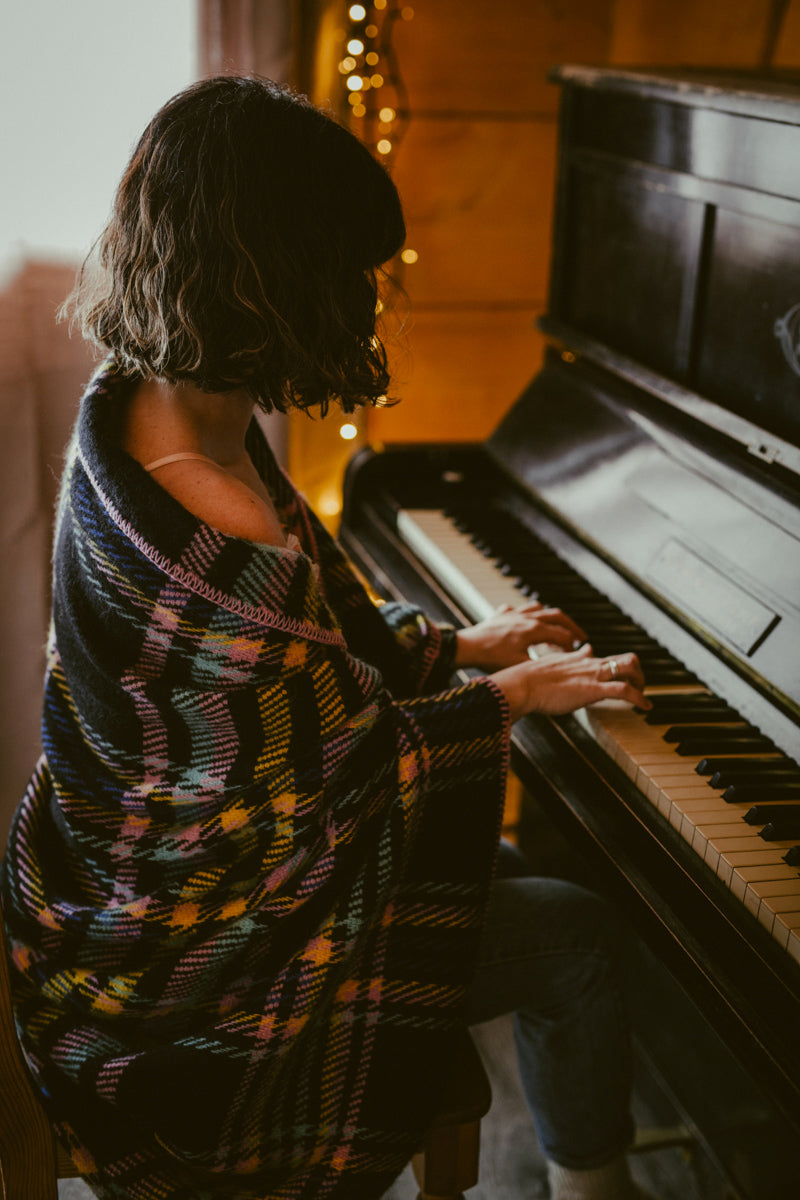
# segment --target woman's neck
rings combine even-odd
[[[215,394],[204,392],[191,384],[174,384],[154,379],[141,381],[135,389],[128,410],[125,435],[125,447],[141,461],[182,450],[200,453],[227,467],[235,464],[246,454],[245,437],[253,415],[254,405],[252,398],[242,391]]]

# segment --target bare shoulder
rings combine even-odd
[[[277,515],[268,502],[260,497],[243,482],[212,462],[192,460],[185,460],[163,465],[153,476],[181,505],[198,518],[226,535],[278,546],[285,546],[285,538]]]

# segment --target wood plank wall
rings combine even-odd
[[[420,0],[413,20],[399,22],[393,41],[408,90],[411,119],[393,169],[406,211],[409,245],[419,253],[418,261],[404,270],[403,283],[412,304],[406,344],[394,356],[396,382],[404,401],[396,409],[370,414],[369,435],[384,440],[459,440],[485,437],[537,368],[542,342],[533,325],[546,297],[555,163],[558,90],[547,82],[548,67],[561,61],[606,61],[612,32],[612,0],[574,0],[569,4],[496,0],[492,4],[466,0]]]
[[[800,0],[572,0],[569,4],[551,0],[412,0],[414,19],[398,22],[393,42],[408,91],[411,122],[392,169],[408,215],[408,243],[420,256],[402,275],[412,314],[403,340],[393,349],[396,389],[403,399],[396,408],[368,413],[366,435],[371,441],[481,439],[489,433],[539,366],[543,346],[533,321],[545,307],[555,166],[558,90],[547,82],[547,69],[560,62],[635,65],[699,64],[751,67],[800,65]]]

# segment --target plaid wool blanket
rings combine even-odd
[[[278,467],[254,421],[248,447],[300,552],[224,536],[182,509],[119,445],[128,383],[107,363],[84,397],[63,480],[55,548],[54,603],[43,714],[43,756],[14,820],[3,869],[2,894],[21,1043],[61,1136],[91,1188],[108,1200],[378,1198],[413,1153],[435,1095],[435,1081],[471,975],[498,840],[508,737],[508,711],[499,688],[484,678],[447,691],[455,637],[406,604],[373,605],[337,546]]]

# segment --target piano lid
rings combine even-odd
[[[563,84],[561,146],[549,307],[540,327],[565,346],[602,365],[770,464],[776,477],[787,471],[800,477],[800,85],[785,75],[767,78],[724,72],[637,72],[564,66],[553,74]]]

